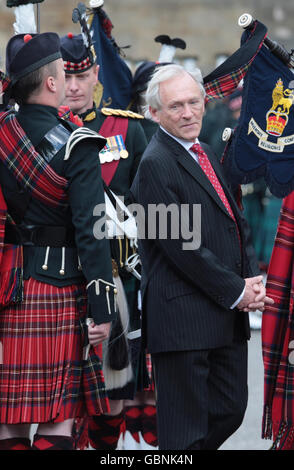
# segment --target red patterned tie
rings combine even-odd
[[[198,158],[199,164],[217,193],[227,210],[233,220],[236,221],[232,210],[223,189],[208,158],[208,157],[202,148],[200,144],[196,143],[191,146],[190,150],[197,154]]]
[[[217,177],[208,157],[202,148],[200,144],[196,143],[189,148],[198,156],[198,160],[199,164],[217,193],[227,210],[229,214],[234,221],[236,225],[237,234],[239,239],[240,245],[241,247],[241,241],[239,229],[234,215],[228,200],[220,183]]]

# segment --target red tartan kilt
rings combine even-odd
[[[3,346],[3,364],[0,364],[0,422],[9,424],[20,423],[60,422],[70,418],[81,417],[85,414],[85,401],[83,392],[82,377],[83,330],[80,319],[85,318],[87,304],[85,287],[76,285],[57,287],[31,279],[24,281],[24,301],[6,308],[0,312],[0,341]],[[102,375],[99,386],[104,388],[104,380]],[[99,394],[96,390],[95,401]],[[100,402],[98,408],[103,409]]]

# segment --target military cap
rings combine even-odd
[[[148,85],[148,83],[152,77],[153,74],[159,67],[170,64],[170,62],[166,62],[162,63],[149,61],[145,61],[140,64],[136,70],[134,75],[132,87],[133,93],[140,93],[146,90]]]
[[[173,63],[173,59],[175,54],[176,48],[186,49],[186,43],[180,38],[176,38],[172,39],[167,35],[159,35],[154,38],[155,42],[158,42],[162,44],[160,53],[158,61],[146,61],[142,62],[136,70],[134,75],[132,87],[133,94],[141,93],[146,90],[149,82],[153,74],[158,67],[164,66]]]
[[[64,68],[65,72],[70,74],[79,73],[83,72],[89,69],[96,63],[96,59],[95,55],[91,49],[87,48],[84,43],[83,39],[82,34],[76,35],[71,34],[73,33],[69,33],[61,38],[61,53],[63,58],[64,64]]]
[[[6,67],[8,76],[13,84],[23,77],[45,65],[57,59],[61,58],[60,45],[60,40],[58,34],[51,32],[36,34],[19,34],[12,37],[7,44],[6,53]]]

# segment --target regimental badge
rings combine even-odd
[[[293,118],[293,110],[292,106],[294,101],[294,86],[292,90],[288,88],[284,90],[284,85],[282,80],[280,77],[277,81],[272,93],[272,105],[266,114],[266,130],[264,131],[257,123],[253,117],[250,119],[248,127],[248,135],[252,132],[258,137],[258,146],[266,151],[282,153],[286,145],[290,145],[294,143],[294,134],[281,137],[284,132],[290,118]],[[276,142],[268,139],[269,135],[277,138]]]
[[[128,152],[126,149],[124,141],[122,135],[115,135],[117,136],[113,136],[107,137],[107,141],[106,144],[99,154],[100,163],[102,164],[113,161],[114,160],[118,160],[121,158],[125,159],[128,158]]]

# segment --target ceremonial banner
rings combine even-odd
[[[111,35],[111,31],[113,26],[103,9],[94,9],[93,17],[90,30],[91,30],[95,50],[97,57],[97,64],[100,65],[98,80],[99,78],[100,87],[95,95],[95,101],[98,108],[106,107],[126,109],[131,101],[132,81],[132,75],[131,71],[125,62],[119,54],[119,48]]]
[[[283,198],[294,189],[294,75],[290,69],[264,45],[263,45],[248,70],[244,78],[243,95],[241,113],[238,124],[228,145],[225,150],[223,158],[225,169],[230,180],[237,184],[246,184],[264,176],[271,193],[277,197]]]
[[[232,94],[240,82],[244,77],[262,45],[267,33],[267,28],[263,24],[256,20],[252,29],[250,32],[244,32],[241,41],[241,46],[218,67],[206,76],[205,76],[203,81],[206,94],[206,103],[214,99],[219,99]]]

